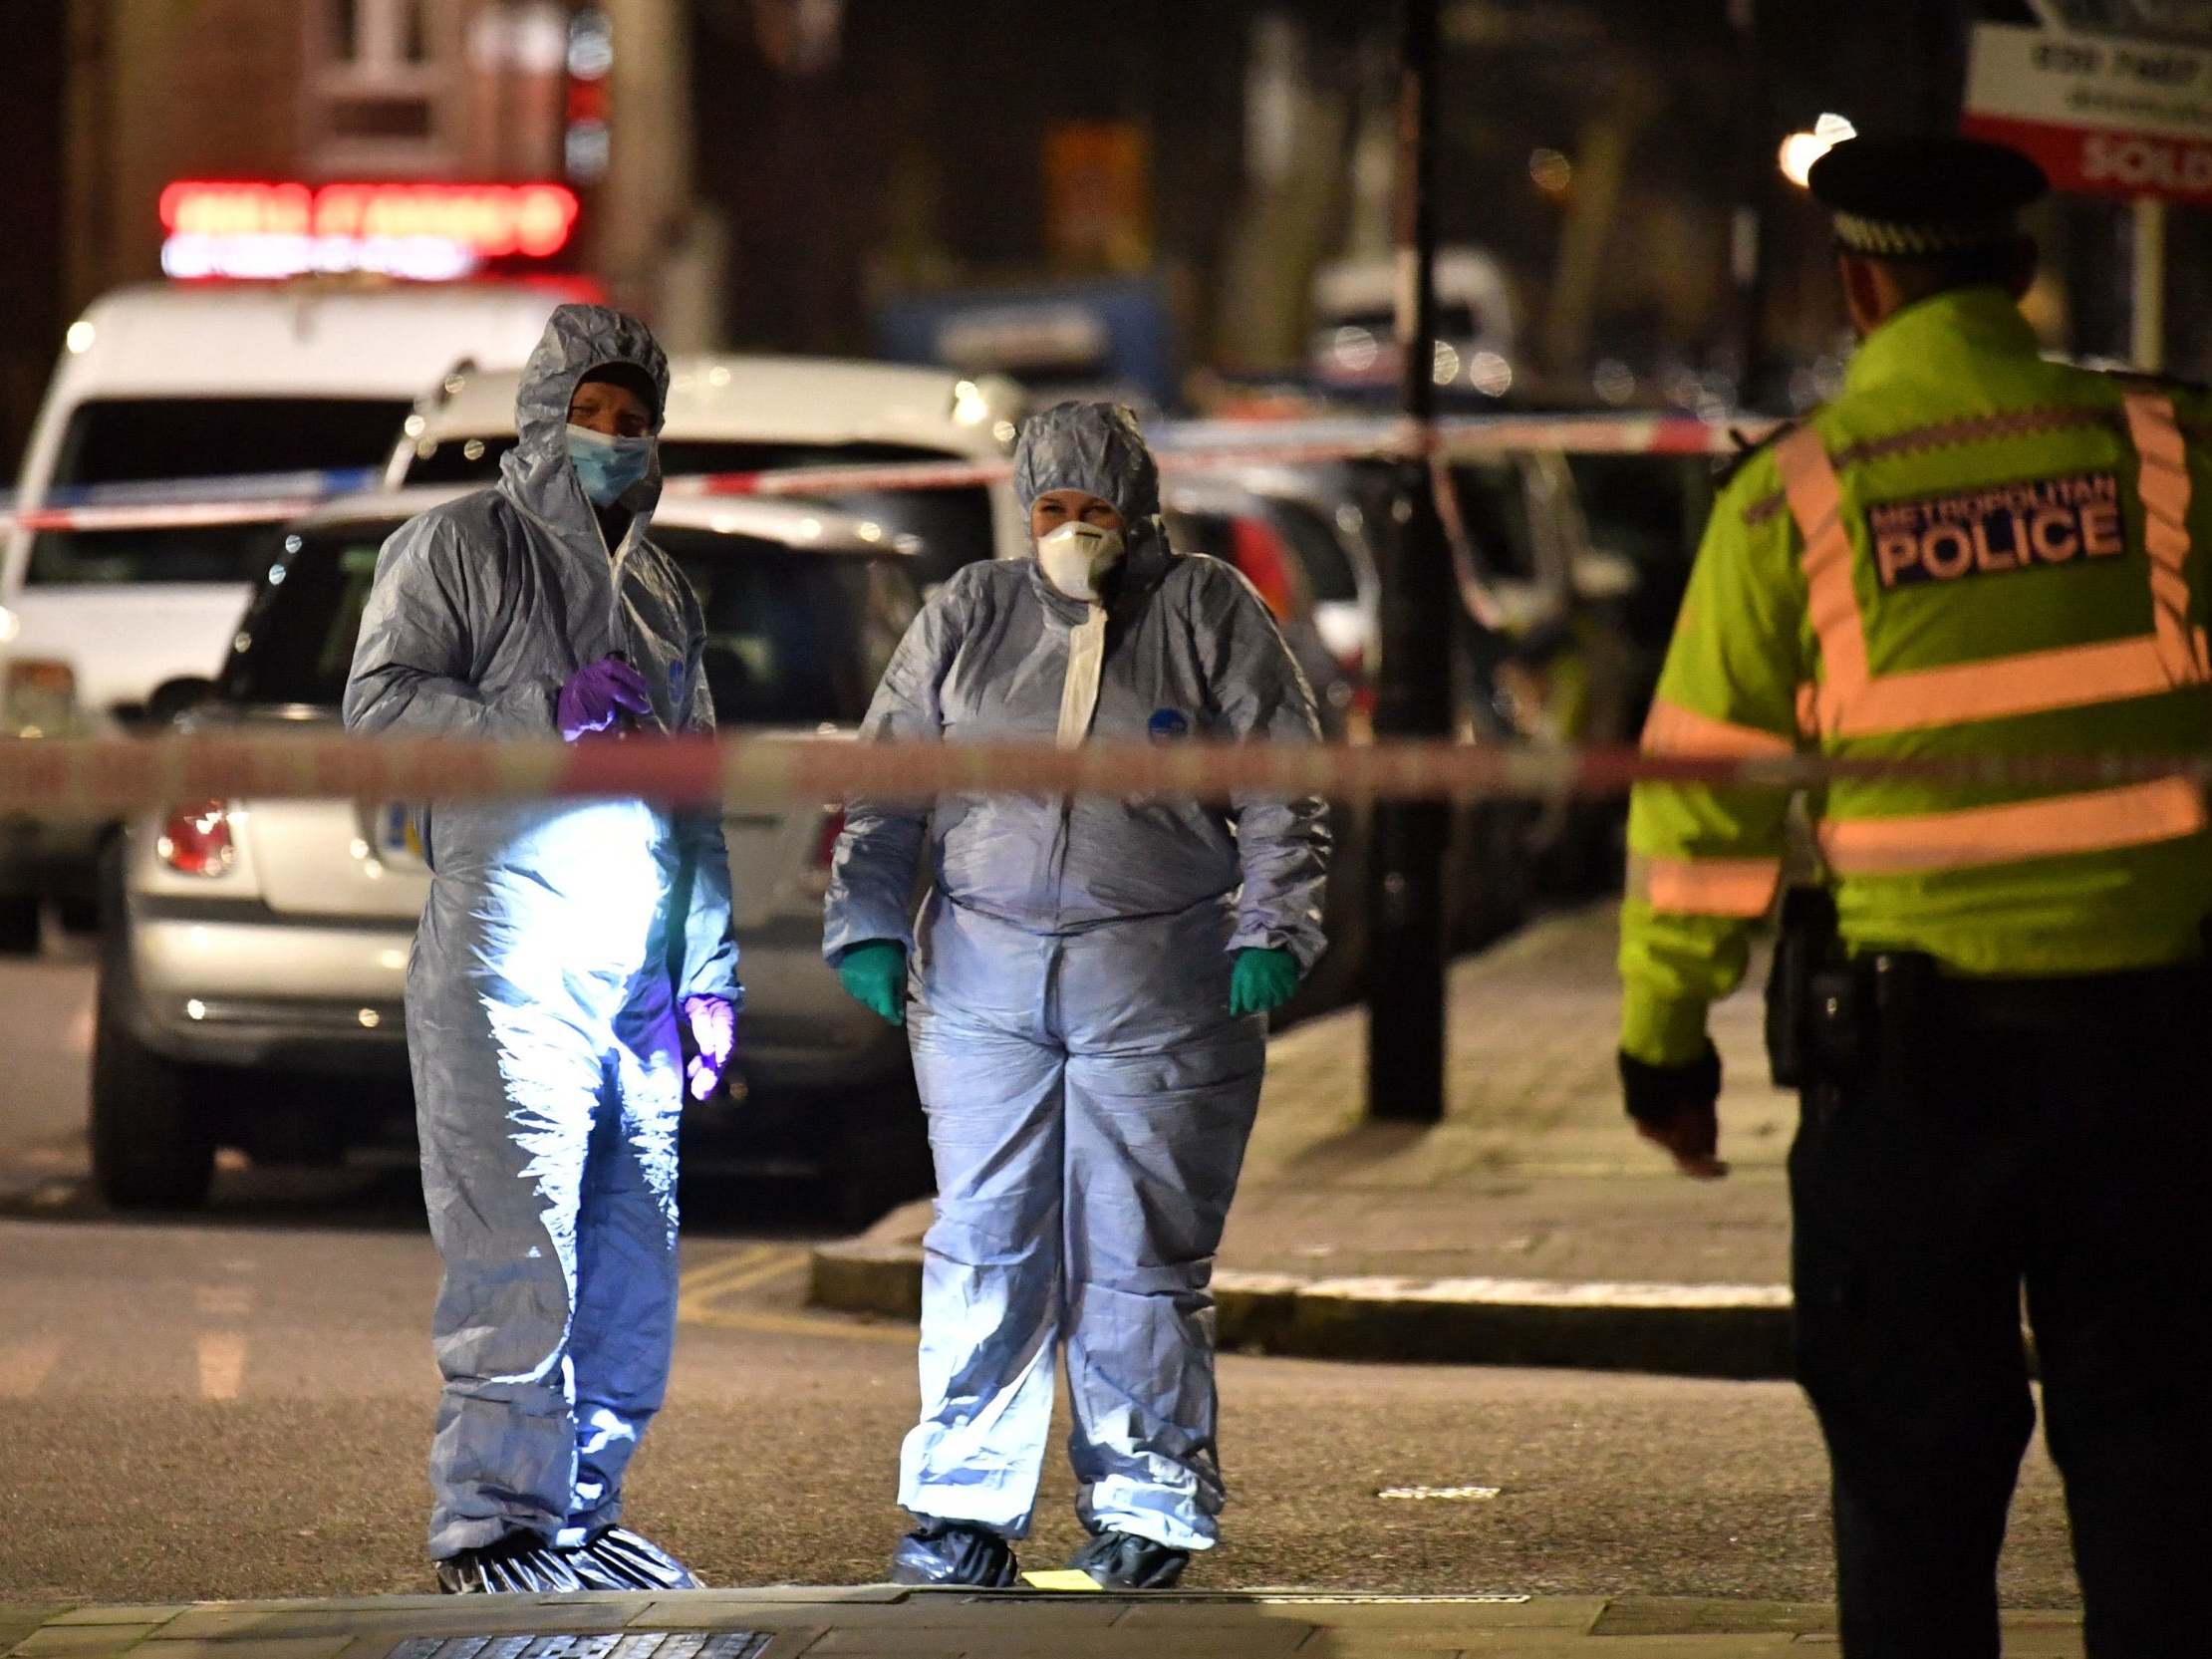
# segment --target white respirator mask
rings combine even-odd
[[[1098,599],[1098,584],[1121,559],[1125,542],[1120,532],[1078,521],[1067,523],[1037,541],[1037,557],[1044,574],[1055,588],[1072,599],[1094,602]]]

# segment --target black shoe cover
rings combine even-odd
[[[1018,1568],[1014,1553],[1002,1535],[968,1521],[928,1521],[901,1540],[892,1557],[891,1581],[898,1584],[1008,1588],[1016,1584]]]
[[[562,1553],[584,1588],[596,1590],[666,1590],[694,1589],[703,1587],[681,1561],[637,1532],[622,1526],[610,1526],[597,1531],[582,1545]]]
[[[1190,1560],[1189,1553],[1141,1536],[1118,1530],[1109,1530],[1096,1535],[1069,1559],[1069,1568],[1086,1572],[1104,1589],[1165,1589],[1176,1583]]]
[[[561,1551],[533,1533],[515,1532],[485,1546],[467,1549],[435,1562],[438,1587],[442,1593],[558,1593],[576,1591],[585,1587]]]

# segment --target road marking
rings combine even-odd
[[[0,1348],[0,1398],[20,1398],[34,1394],[58,1363],[65,1344],[61,1338],[36,1338]]]
[[[1501,1495],[1502,1488],[1476,1485],[1441,1487],[1417,1485],[1382,1489],[1376,1496],[1381,1500],[1478,1502],[1496,1499]]]
[[[728,1255],[684,1273],[681,1280],[681,1291],[686,1296],[708,1294],[718,1287],[723,1279],[742,1272],[776,1252],[775,1246],[761,1244],[747,1246]]]
[[[747,1266],[745,1270],[733,1272],[717,1277],[703,1293],[709,1297],[718,1297],[785,1276],[804,1267],[808,1258],[805,1250],[797,1248],[770,1251],[767,1257]]]
[[[683,1323],[754,1334],[789,1335],[886,1343],[912,1349],[918,1340],[913,1326],[856,1323],[840,1316],[709,1308],[696,1308],[680,1314]]]
[[[253,1290],[242,1286],[201,1286],[194,1289],[194,1304],[200,1313],[217,1317],[244,1318],[252,1314],[255,1300]]]
[[[210,1401],[232,1401],[238,1397],[248,1350],[246,1338],[239,1333],[204,1333],[196,1340],[197,1362],[201,1396]]]

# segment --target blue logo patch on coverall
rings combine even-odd
[[[1164,707],[1155,711],[1149,718],[1147,728],[1150,738],[1156,742],[1170,741],[1188,736],[1190,728],[1188,717],[1179,709]]]
[[[1865,518],[1881,585],[1886,590],[1909,586],[2119,556],[2126,552],[2118,478],[2108,471],[2018,482],[1913,500],[1870,505]]]

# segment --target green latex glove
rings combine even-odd
[[[848,994],[895,1026],[904,1026],[907,971],[905,947],[893,941],[876,939],[856,946],[843,953],[836,970]]]
[[[1287,951],[1269,948],[1244,948],[1238,953],[1234,964],[1229,1010],[1233,1017],[1269,1012],[1287,1001],[1298,986],[1299,970],[1295,958]]]

